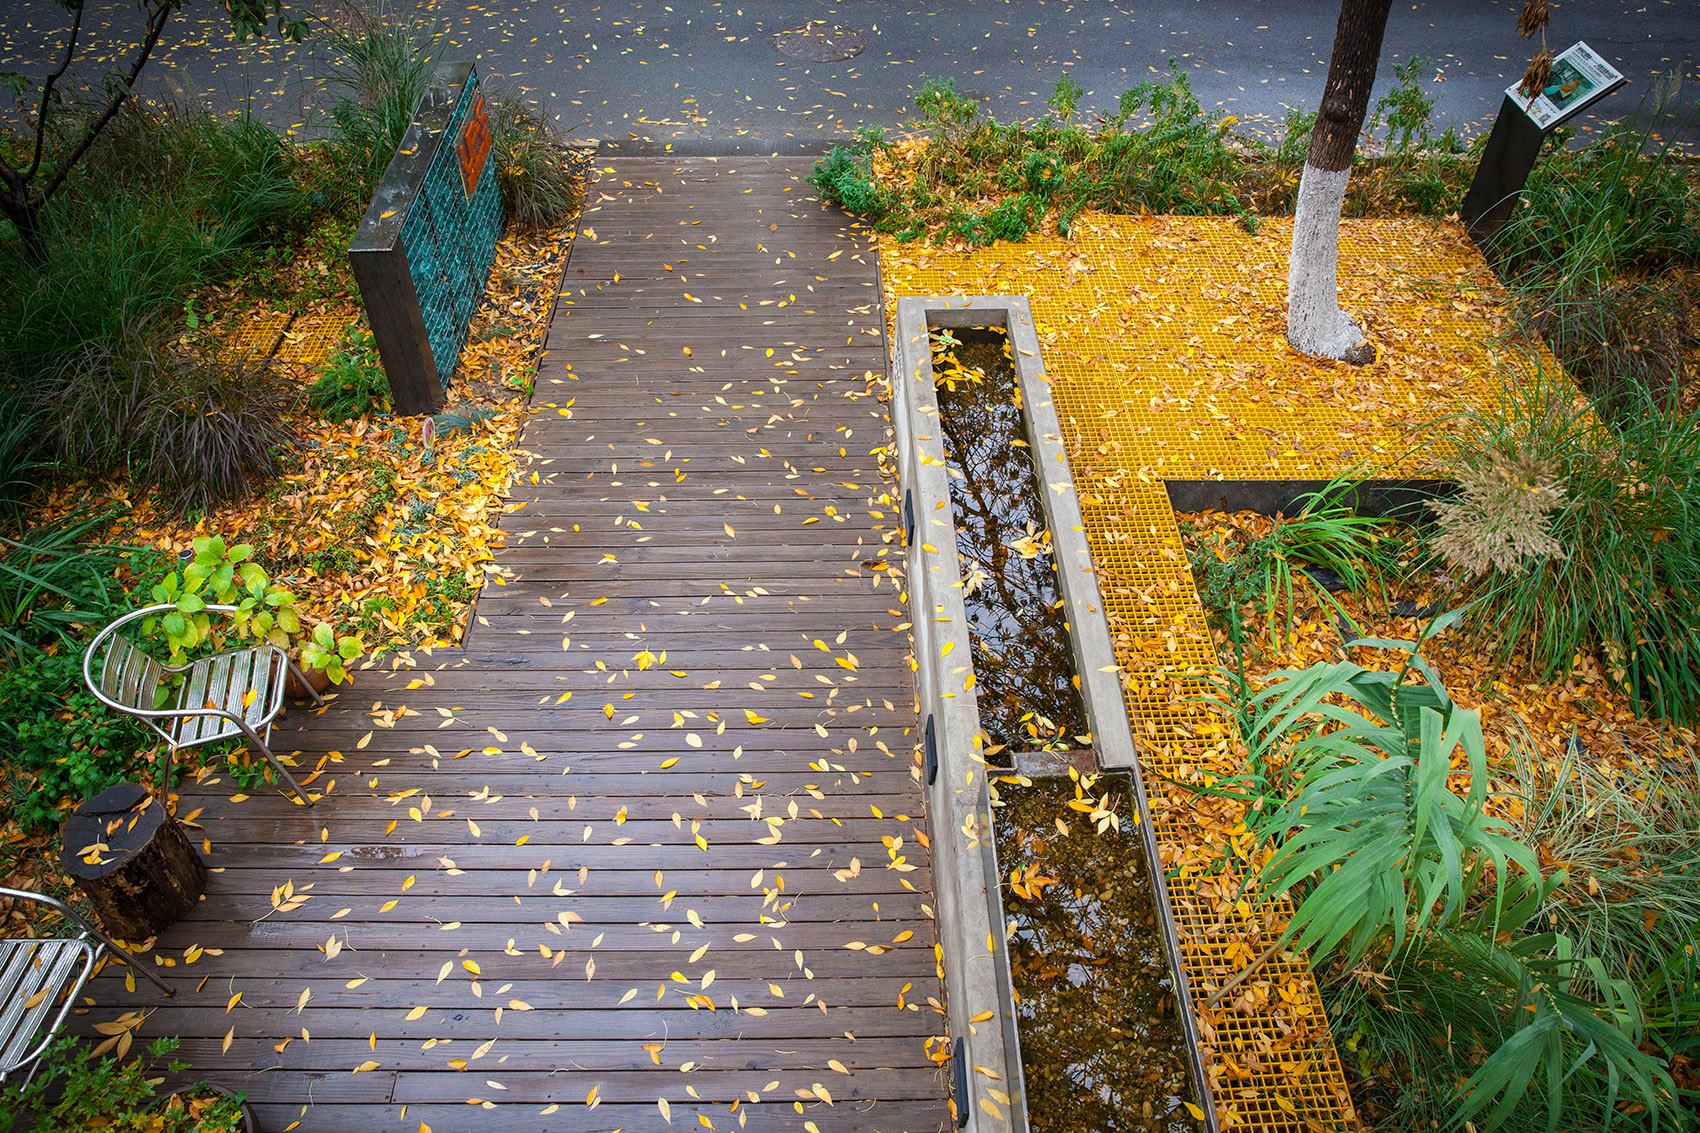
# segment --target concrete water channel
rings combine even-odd
[[[1069,747],[1065,728],[1035,729],[1026,746],[1009,722],[1009,689],[996,687],[1007,672],[975,673],[995,654],[976,638],[975,623],[1008,625],[967,609],[962,544],[976,542],[952,504],[953,458],[936,388],[930,329],[999,328],[1006,334],[1025,436],[988,436],[986,419],[964,421],[978,447],[1027,446],[1053,561],[1063,639],[1050,645],[1072,657],[1073,669],[1012,657],[1005,670],[1026,666],[1045,673],[1041,685],[1076,686],[1091,749],[1101,767],[1126,771],[1144,876],[1150,925],[1161,942],[1173,1004],[1167,1018],[1178,1029],[1190,1099],[1203,1116],[1194,1127],[1216,1129],[1215,1110],[1201,1066],[1191,993],[1180,952],[1107,623],[1028,302],[1020,296],[901,298],[897,301],[893,414],[907,556],[908,597],[918,666],[916,678],[925,747],[923,776],[931,815],[940,938],[943,956],[959,1122],[981,1130],[1071,1128],[1055,1114],[1029,1114],[1027,1078],[1067,1073],[1064,1068],[1024,1063],[998,846],[1018,843],[998,836],[992,784],[1004,747]],[[990,743],[977,701],[989,678],[994,683],[988,706],[999,743]],[[1009,610],[1011,621],[1033,625],[1032,611]],[[1010,639],[1023,650],[1035,647],[1030,632]],[[1179,1112],[1179,1098],[1165,1098],[1162,1108]],[[1013,428],[1016,414],[997,414],[995,419]],[[1118,1089],[1100,1081],[1101,1092],[1114,1097]],[[1009,394],[992,389],[981,396],[994,399]],[[1022,512],[1006,505],[1006,521]]]

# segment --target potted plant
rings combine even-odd
[[[162,631],[170,651],[169,664],[183,664],[192,651],[209,642],[215,645],[230,631],[241,637],[269,643],[290,652],[318,690],[347,680],[346,666],[364,650],[359,636],[337,635],[328,623],[318,623],[308,630],[299,617],[293,592],[274,583],[263,567],[253,561],[253,546],[244,544],[229,547],[221,536],[194,539],[192,560],[151,589],[154,603],[174,605],[175,609],[143,623],[144,632]],[[234,607],[228,618],[214,622],[209,606]],[[290,695],[305,696],[307,690],[291,688]]]

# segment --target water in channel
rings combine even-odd
[[[1051,548],[1051,538],[1027,442],[1007,337],[1000,328],[935,331],[933,364],[964,588],[963,594],[972,642],[976,701],[993,760],[1014,750],[1057,750],[1090,745]]]
[[[1086,791],[1073,780],[999,776],[994,823],[1006,918],[1015,927],[1008,940],[1031,1128],[1037,1133],[1192,1133],[1202,1128],[1188,1074],[1188,1055],[1141,840],[1133,827],[1132,781],[1120,774],[1099,776]],[[932,331],[934,371],[963,578],[981,726],[992,742],[990,759],[1006,763],[1015,751],[1060,750],[1090,745],[1042,499],[1026,435],[1015,371],[1002,329]],[[1090,814],[1107,796],[1129,829],[1098,832]]]

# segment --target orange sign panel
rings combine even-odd
[[[465,120],[456,149],[465,196],[470,202],[479,181],[492,144],[492,136],[482,95],[478,94]]]

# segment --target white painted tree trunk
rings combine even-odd
[[[1339,309],[1337,275],[1339,226],[1350,170],[1324,171],[1307,162],[1303,171],[1295,215],[1289,271],[1288,314],[1288,340],[1298,351],[1338,359],[1358,361],[1354,349],[1365,338],[1353,321]]]

